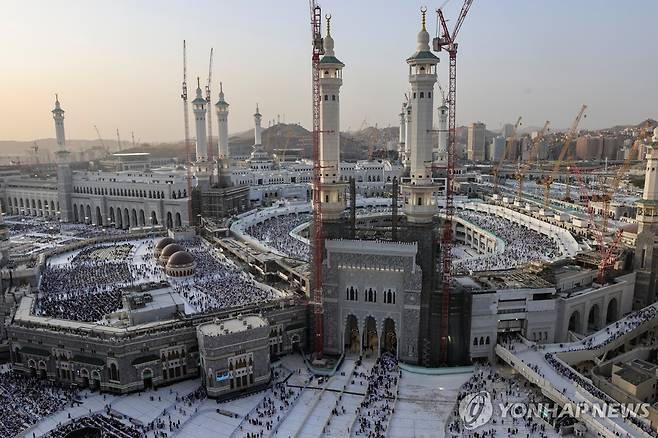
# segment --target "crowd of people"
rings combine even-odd
[[[507,219],[485,213],[468,210],[459,210],[457,216],[483,229],[492,233],[505,242],[505,246],[503,251],[472,258],[458,260],[454,263],[457,270],[466,271],[480,271],[512,268],[532,261],[553,259],[561,255],[558,245],[549,237]]]
[[[120,438],[140,438],[144,435],[136,426],[127,424],[116,418],[109,415],[101,414],[95,414],[75,419],[50,431],[48,434],[44,435],[45,438],[63,438],[71,436],[94,436]]]
[[[388,353],[384,353],[377,360],[368,377],[368,384],[365,397],[358,408],[354,432],[356,436],[365,436],[369,438],[385,438],[389,418],[393,413],[396,394],[401,373],[396,358]]]
[[[47,380],[24,376],[13,371],[5,371],[0,374],[0,418],[0,436],[9,437],[15,436],[44,418],[74,403],[78,396],[78,392],[75,388],[58,384]]]
[[[254,279],[227,260],[216,254],[213,249],[198,246],[187,249],[195,258],[197,265],[196,272],[193,277],[172,281],[172,288],[185,298],[199,312],[204,312],[248,305],[254,303],[267,301],[277,298],[277,292],[258,283]]]
[[[471,377],[460,387],[455,408],[446,424],[446,437],[467,437],[471,438],[504,436],[535,437],[545,438],[558,436],[555,430],[546,423],[537,418],[530,415],[521,418],[507,417],[502,416],[499,408],[500,404],[520,402],[527,403],[538,403],[545,402],[541,393],[535,391],[529,382],[512,377],[505,377],[499,373],[490,364],[476,365]],[[460,402],[467,396],[481,392],[485,390],[489,394],[493,409],[493,413],[489,422],[473,430],[466,429],[462,422],[459,411]]]
[[[298,226],[310,220],[310,215],[306,214],[290,214],[286,215],[272,217],[260,223],[253,225],[246,230],[248,234],[264,244],[269,246],[292,258],[309,261],[309,245],[290,235],[291,231]]]

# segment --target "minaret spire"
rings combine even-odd
[[[426,14],[427,8],[428,7],[424,6],[419,10],[421,10],[422,18],[422,30],[425,31],[426,31]]]

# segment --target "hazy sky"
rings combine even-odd
[[[284,113],[287,122],[299,121],[308,128],[310,120],[310,60],[308,3],[304,0],[218,0],[206,1],[124,0],[44,1],[0,0],[0,38],[2,50],[0,69],[0,140],[26,140],[55,136],[51,115],[54,93],[58,92],[65,112],[68,138],[96,138],[92,125],[96,124],[105,138],[112,138],[117,127],[127,140],[132,130],[141,141],[169,141],[183,138],[182,102],[179,96],[182,77],[182,39],[188,41],[188,81],[193,99],[197,75],[206,82],[210,46],[215,49],[213,101],[221,79],[231,111],[229,119],[231,133],[250,128],[256,101],[266,121]],[[458,89],[458,124],[482,120],[493,130],[521,115],[526,126],[539,125],[549,118],[556,127],[566,127],[583,102],[590,106],[583,127],[604,127],[618,123],[635,123],[647,117],[658,118],[658,2],[654,0],[476,0],[459,36]],[[419,7],[425,3],[431,12],[444,1],[388,0],[322,0],[323,13],[331,13],[336,55],[345,63],[341,110],[342,129],[357,129],[366,118],[368,125],[397,125],[401,99],[408,86],[405,58],[414,52],[416,35],[420,27]],[[448,17],[455,17],[463,1],[451,0],[445,8]],[[447,83],[447,58],[441,54],[440,82]],[[430,13],[428,30],[433,37],[436,31],[435,13]]]

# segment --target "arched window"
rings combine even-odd
[[[473,340],[473,345],[476,346],[478,345],[478,340],[476,336]]]
[[[490,343],[490,338],[491,337],[487,336],[485,342],[486,345],[489,345]]]
[[[336,101],[336,95],[332,95],[332,101]]]

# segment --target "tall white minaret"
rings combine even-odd
[[[215,106],[216,108],[218,123],[218,158],[229,158],[228,139],[228,121],[229,105],[225,100],[222,83],[220,81],[220,86],[219,99]]]
[[[70,153],[66,146],[64,123],[64,112],[61,108],[57,93],[56,98],[55,107],[52,111],[53,117],[55,123],[56,137],[58,148],[56,152],[57,172],[58,206],[58,211],[59,219],[64,222],[68,222],[73,221],[71,196],[73,191],[72,186],[72,172],[70,166]]]
[[[644,187],[642,199],[637,201],[638,206],[636,216],[636,220],[638,224],[638,234],[645,229],[655,230],[658,225],[658,129],[656,126],[653,133],[653,137],[650,144],[646,146],[646,163]]]
[[[258,146],[262,145],[262,129],[261,125],[262,115],[260,114],[258,104],[256,106],[256,112],[254,115],[254,121],[255,125],[254,130],[254,146]]]
[[[411,131],[412,141],[410,147],[410,182],[402,187],[405,194],[405,212],[409,222],[418,223],[430,223],[437,207],[433,194],[436,188],[433,183],[431,170],[433,145],[432,141],[433,119],[433,99],[434,85],[437,80],[436,68],[439,60],[430,50],[429,41],[429,34],[426,29],[425,9],[422,9],[422,28],[417,37],[417,48],[415,53],[406,60],[409,67],[409,80],[411,87],[411,94],[410,98],[412,108],[411,121],[406,130]]]
[[[61,109],[60,103],[58,99],[57,93],[56,96],[55,108],[52,110],[53,118],[55,122],[56,137],[56,141],[58,146],[58,150],[66,150],[66,144],[64,124],[64,110]]]
[[[438,117],[439,121],[438,126],[438,142],[435,160],[443,163],[447,161],[447,153],[448,131],[448,108],[444,100],[442,98],[442,104],[438,108]]]
[[[406,110],[407,102],[403,102],[401,112],[399,113],[400,121],[399,133],[398,152],[398,159],[400,163],[404,162],[405,147],[406,137]]]
[[[198,77],[197,80],[198,85],[196,91],[196,98],[192,101],[196,127],[196,162],[202,162],[207,160],[207,145],[206,114],[206,100],[202,96],[202,91],[200,87],[200,82]]]
[[[330,24],[331,16],[327,15],[326,35],[323,41],[324,47],[324,55],[320,61],[320,134],[319,157],[321,169],[320,179],[322,186],[321,190],[322,214],[322,219],[332,220],[339,219],[346,207],[345,184],[340,181],[340,88],[342,84],[342,69],[345,65],[335,56],[333,38],[331,34]]]
[[[405,125],[406,135],[403,162],[405,168],[405,172],[407,175],[410,171],[410,148],[413,142],[412,135],[412,131],[410,128],[412,117],[412,104],[409,98],[406,107],[406,121]]]

